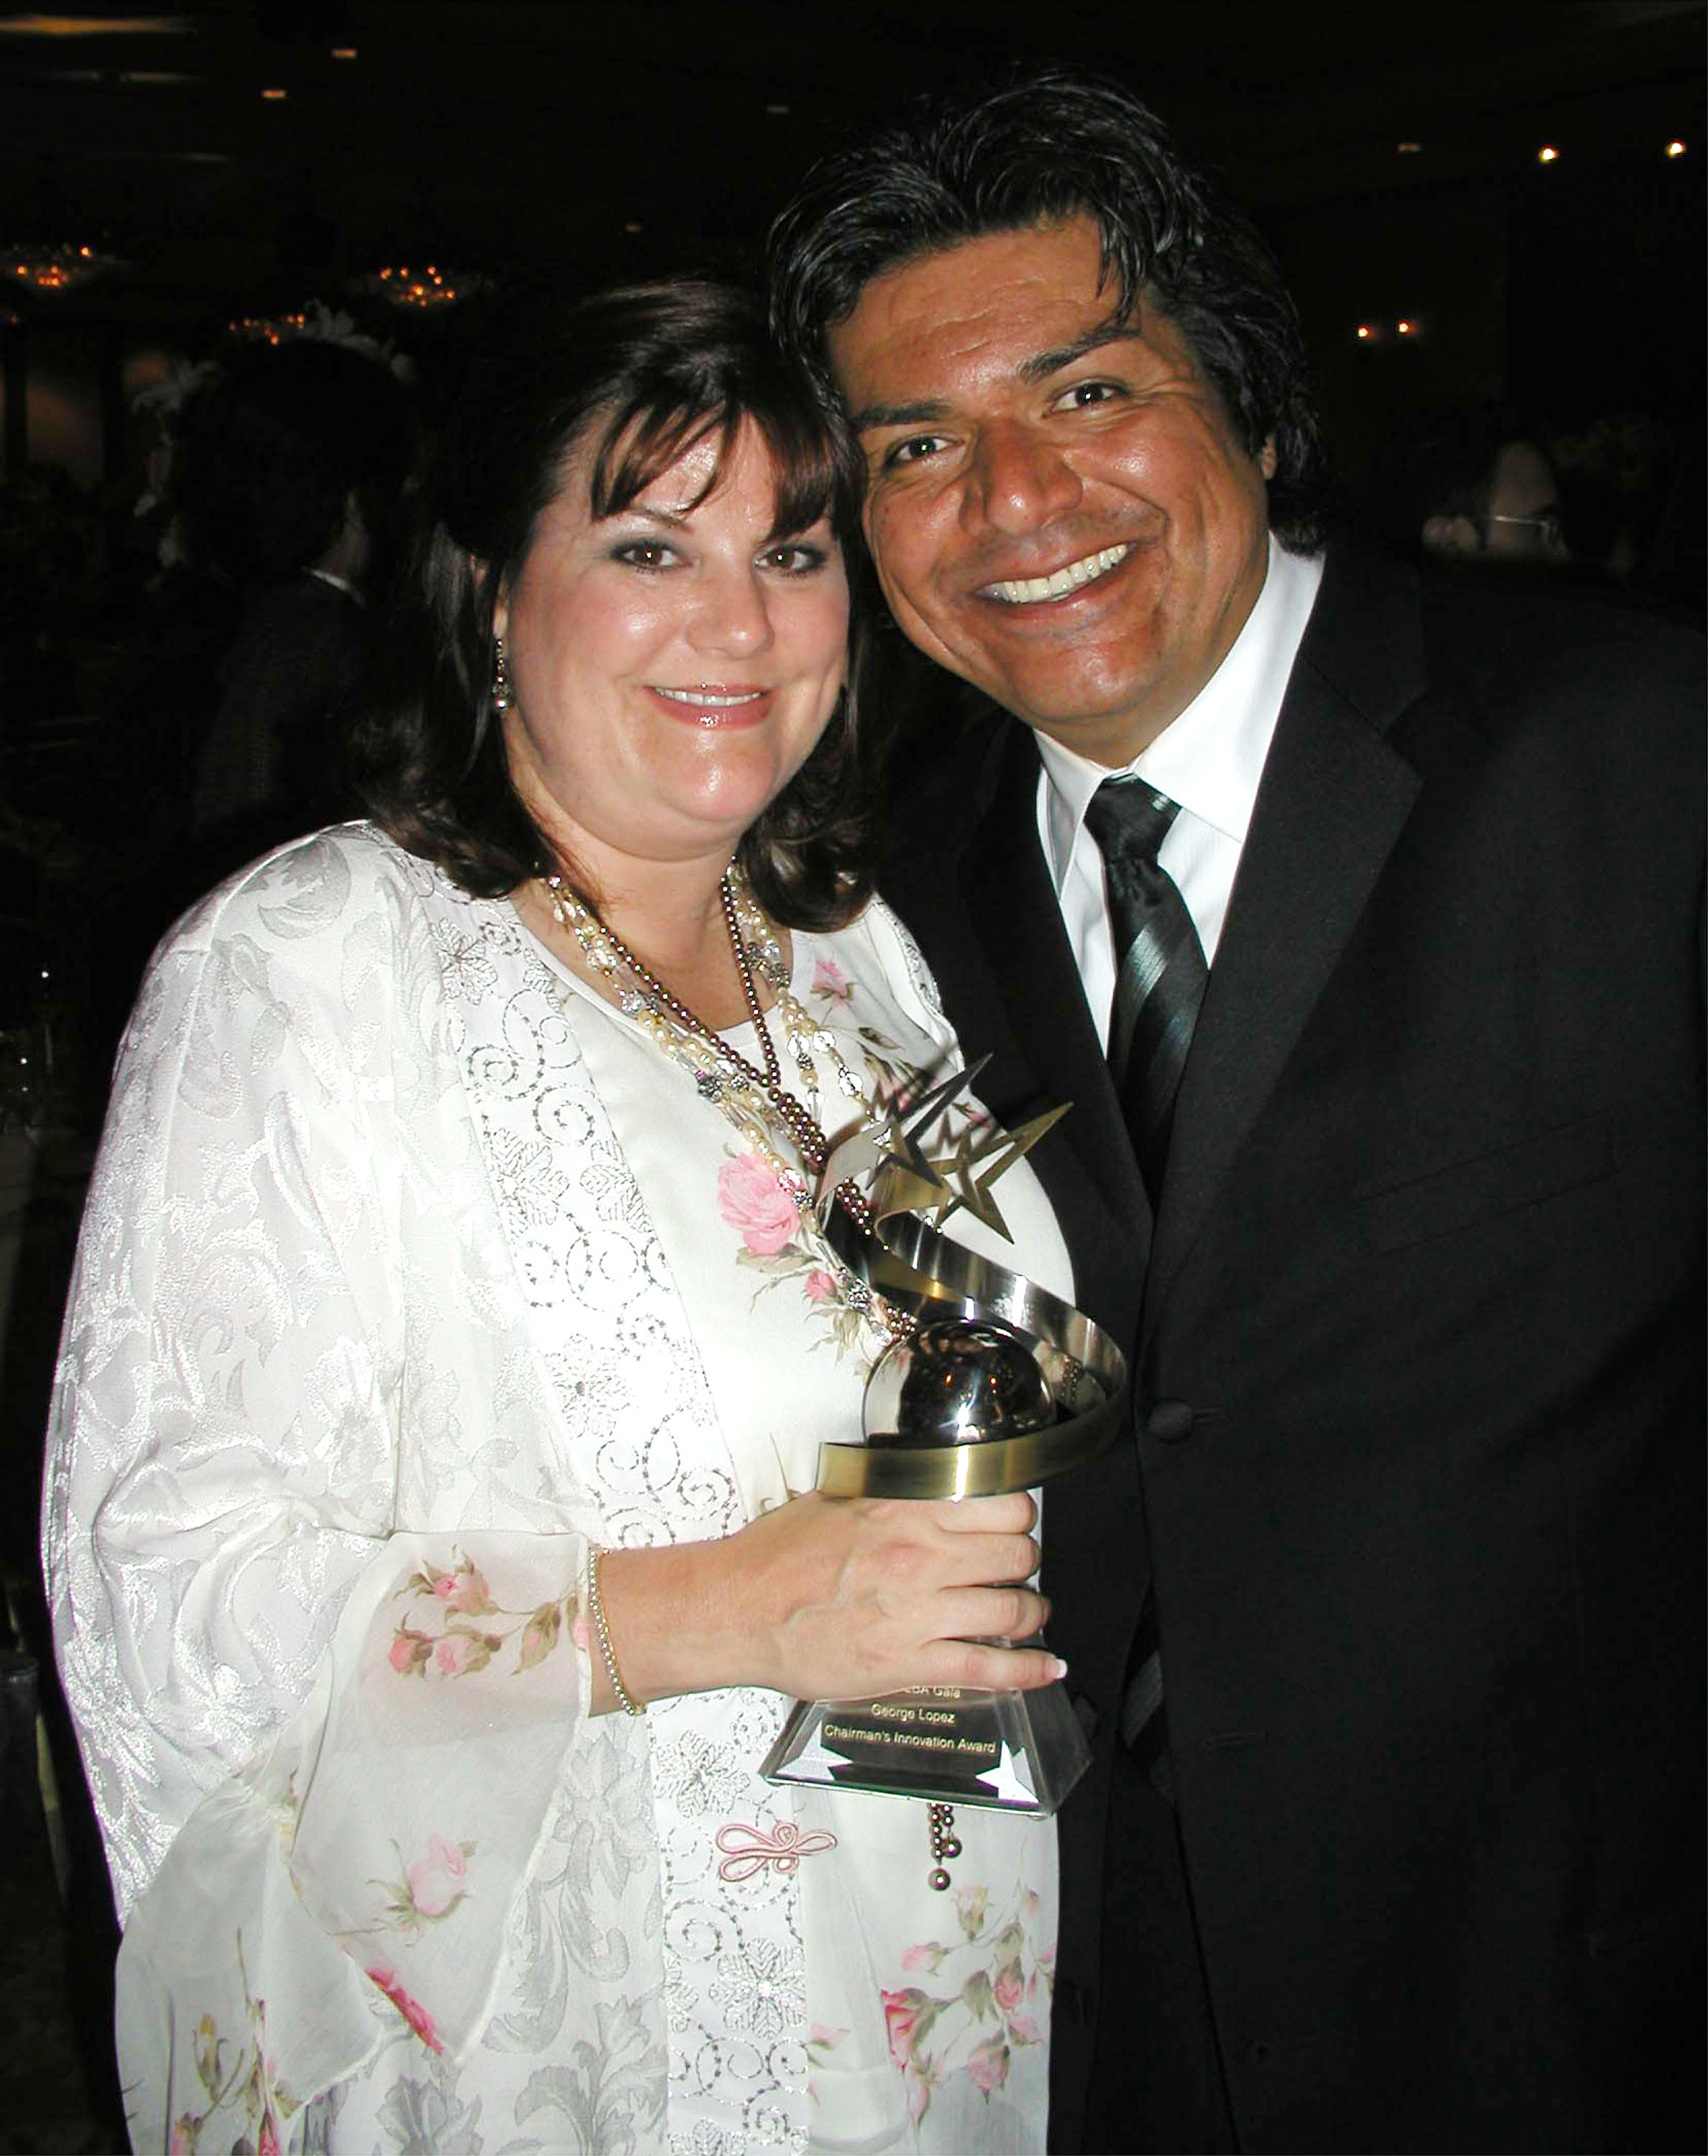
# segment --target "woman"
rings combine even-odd
[[[1055,1889],[1049,1824],[963,1810],[937,1867],[921,1804],[768,1787],[756,1774],[790,1702],[941,1682],[1030,1688],[1060,1673],[1046,1652],[967,1644],[1036,1630],[1031,1501],[828,1502],[811,1491],[819,1442],[852,1435],[887,1313],[844,1276],[800,1197],[831,1140],[957,1058],[928,979],[869,886],[867,749],[845,674],[854,468],[743,298],[694,285],[623,292],[528,325],[463,401],[392,648],[400,683],[364,742],[375,820],[299,841],[216,891],[159,952],[128,1037],[86,1221],[57,1396],[47,1522],[55,1625],[126,1926],[119,1977],[121,2066],[139,2143],[356,2149],[1040,2148]],[[1049,1211],[1023,1167],[1003,1187],[1017,1247],[964,1235],[1062,1292],[1068,1270]]]

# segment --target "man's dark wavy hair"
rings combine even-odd
[[[1223,400],[1247,453],[1255,458],[1273,437],[1277,469],[1269,487],[1269,521],[1278,539],[1300,552],[1321,545],[1329,471],[1299,319],[1275,259],[1256,229],[1209,175],[1184,159],[1164,122],[1118,83],[1055,69],[1026,80],[938,95],[818,163],[774,223],[767,245],[774,329],[831,400],[838,395],[826,350],[827,332],[849,316],[874,276],[978,236],[1091,216],[1101,234],[1103,279],[1115,285],[1122,320],[1150,295],[1181,328]]]
[[[710,434],[721,444],[712,491],[737,431],[751,424],[769,448],[777,472],[774,539],[788,538],[828,515],[843,550],[854,598],[848,685],[811,757],[745,834],[737,855],[763,906],[785,926],[836,927],[859,911],[872,889],[875,803],[882,758],[857,692],[866,620],[858,515],[862,474],[858,449],[801,372],[775,347],[757,299],[734,287],[685,280],[617,290],[578,302],[521,295],[506,310],[454,408],[418,510],[413,541],[393,595],[377,693],[357,729],[353,757],[361,793],[376,821],[409,851],[434,862],[474,896],[504,896],[551,862],[551,850],[515,792],[491,705],[495,600],[527,556],[538,520],[585,457],[594,517],[619,514],[692,444]]]

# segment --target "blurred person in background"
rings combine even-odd
[[[1545,572],[1565,569],[1570,563],[1557,477],[1541,443],[1543,429],[1500,404],[1478,403],[1436,406],[1413,415],[1374,461],[1361,490],[1363,519],[1402,554],[1467,567]]]
[[[213,880],[273,845],[358,809],[346,763],[349,732],[373,649],[375,603],[392,562],[400,508],[415,454],[413,398],[396,361],[342,318],[314,309],[305,333],[247,344],[177,374],[139,402],[154,411],[162,437],[150,461],[150,492],[141,505],[156,532],[162,569],[136,633],[133,660],[105,722],[105,752],[80,819],[120,906],[98,969],[96,1034],[115,1037],[150,950],[172,919]]]
[[[195,752],[189,819],[199,868],[210,875],[353,809],[346,740],[373,646],[373,599],[384,588],[414,444],[409,391],[382,359],[334,341],[305,338],[245,346],[188,400],[178,419],[170,489],[175,542],[192,573],[234,595],[239,604],[230,641],[212,662],[217,698]]]

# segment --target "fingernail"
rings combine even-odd
[[[1068,1665],[1059,1658],[1053,1658],[1053,1663],[1054,1680],[1058,1681],[1064,1680],[1068,1673]]]

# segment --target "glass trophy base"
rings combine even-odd
[[[1044,1816],[1052,1815],[1090,1763],[1090,1748],[1061,1683],[1039,1691],[1002,1693],[951,1687],[916,1687],[869,1700],[797,1703],[760,1770],[770,1783],[847,1789]]]

